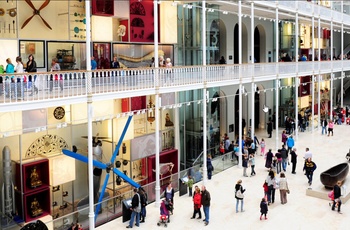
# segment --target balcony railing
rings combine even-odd
[[[92,80],[91,91],[92,95],[96,95],[110,93],[114,93],[114,98],[120,98],[124,97],[123,92],[131,91],[136,95],[144,95],[143,90],[155,90],[158,86],[160,91],[169,92],[169,86],[173,87],[170,91],[182,91],[190,89],[194,87],[203,88],[205,84],[210,83],[210,87],[225,85],[232,85],[239,84],[241,79],[243,84],[250,82],[254,79],[255,82],[259,82],[271,80],[275,80],[276,76],[281,79],[301,76],[314,75],[346,71],[350,70],[350,61],[346,60],[342,61],[300,62],[261,63],[255,64],[229,65],[189,66],[156,69],[152,68],[105,70],[92,71]],[[74,71],[70,72],[38,73],[34,76],[35,82],[22,82],[23,75],[14,74],[6,75],[0,75],[3,80],[0,86],[0,104],[6,104],[16,102],[24,102],[41,100],[60,99],[70,97],[84,97],[88,94],[87,81],[87,71]],[[158,84],[155,79],[159,79]]]

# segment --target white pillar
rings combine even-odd
[[[255,132],[255,92],[256,86],[253,79],[251,86],[251,111],[250,115],[251,119],[251,136],[254,142]],[[254,19],[254,4],[255,3],[251,2],[251,62],[253,65],[254,66],[255,55],[254,51],[254,34],[255,30]],[[249,124],[249,121],[247,121],[247,124]],[[254,72],[253,74],[254,77]],[[254,67],[253,70],[254,71]]]
[[[279,86],[280,88],[280,83],[279,79],[276,79],[275,82],[275,107],[276,115],[275,120],[276,126],[275,145],[277,151],[279,149],[279,145],[280,141],[279,143],[278,126],[278,116],[279,100],[279,90],[280,92]]]
[[[314,4],[312,4],[312,61],[314,65],[315,63],[315,47],[315,41],[314,43],[315,35],[314,33],[315,29],[314,10]],[[314,100],[315,94],[314,89],[315,75],[312,75],[312,90],[311,88],[312,94],[312,100],[311,104],[312,108],[311,109],[312,113],[311,120],[312,120],[311,122],[312,130],[310,131],[314,132],[314,127],[315,129],[314,122],[314,113],[315,115],[314,106]]]
[[[242,135],[242,93],[243,89],[242,84],[241,82],[239,85],[239,117],[238,121],[239,125],[239,153],[240,151],[238,162],[238,167],[241,168],[242,168],[242,153],[243,155],[242,148],[243,148],[242,143],[243,136]]]
[[[89,221],[89,229],[95,229],[95,225],[94,202],[93,179],[93,162],[92,129],[92,121],[93,113],[92,100],[91,75],[92,77],[91,70],[91,34],[90,29],[91,31],[90,12],[90,0],[85,0],[85,4],[86,26],[86,56],[87,78],[87,92],[88,98],[87,107],[88,139],[88,178],[89,189],[88,187],[89,193],[89,215],[88,213]]]
[[[159,165],[160,157],[159,134],[160,126],[159,128],[160,118],[160,111],[159,113],[160,101],[159,92],[158,88],[159,84],[159,71],[158,66],[159,68],[158,51],[158,1],[153,1],[154,21],[154,54],[155,68],[157,68],[155,72],[155,84],[157,88],[155,96],[155,115],[156,119],[155,124],[155,164],[156,162],[155,172],[156,176],[155,193],[156,198],[155,201],[155,205],[157,208],[160,207],[160,163]]]
[[[342,17],[341,30],[341,56],[342,66],[341,79],[341,83],[340,88],[341,86],[341,92],[340,90],[341,95],[340,102],[342,108],[344,105],[343,100],[344,90],[344,79],[343,64],[344,46],[344,23],[343,19],[344,15],[343,6],[343,1],[341,1],[341,13]]]
[[[206,88],[204,88],[203,91],[203,104],[202,102],[203,110],[203,182],[205,186],[207,182],[207,129],[207,98],[209,98],[207,92]],[[204,0],[202,3],[202,52],[203,72],[203,83],[205,79],[205,75],[206,55],[206,1]]]
[[[296,57],[295,55],[296,65],[296,72],[297,74],[295,80],[295,120],[295,140],[298,140],[298,100],[298,90],[299,84],[298,67],[298,63],[299,45],[299,22],[298,13],[296,13],[295,26],[295,49]],[[296,3],[297,4],[298,4],[297,0]]]

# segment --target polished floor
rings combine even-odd
[[[349,229],[350,211],[350,205],[346,203],[342,205],[342,215],[331,210],[327,200],[305,195],[308,188],[307,179],[302,171],[305,148],[309,147],[313,155],[313,160],[317,165],[312,190],[325,194],[328,192],[322,186],[319,177],[320,173],[335,165],[346,161],[345,156],[349,151],[350,126],[343,124],[334,128],[334,136],[321,135],[320,131],[299,133],[296,143],[298,158],[296,174],[291,174],[291,166],[288,166],[286,174],[291,192],[288,196],[288,203],[283,206],[280,202],[279,191],[276,191],[276,202],[269,206],[268,220],[259,220],[260,213],[259,204],[263,195],[263,183],[267,175],[267,171],[264,166],[264,158],[258,154],[256,158],[256,176],[250,177],[242,177],[242,168],[236,166],[215,175],[206,185],[211,195],[210,218],[209,226],[204,226],[203,220],[191,219],[193,210],[192,199],[186,195],[179,197],[178,193],[175,194],[175,210],[167,229],[270,229],[319,229]],[[147,215],[146,222],[140,225],[139,229],[161,229],[165,226],[156,226],[159,219],[159,210],[154,203],[147,206]],[[244,212],[236,213],[235,208],[234,187],[238,179],[244,180],[242,184],[246,190],[244,201]],[[117,219],[97,228],[101,230],[123,229],[127,226],[128,222],[123,223],[121,218]],[[275,131],[272,138],[267,138],[267,131],[261,131],[257,133],[258,139],[265,138],[268,147],[274,148],[276,140]],[[346,179],[344,189],[349,188],[350,180]]]

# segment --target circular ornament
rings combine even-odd
[[[62,120],[60,119],[64,118],[65,114],[65,111],[63,107],[59,107],[55,108],[55,109],[53,113],[54,117],[58,120]]]

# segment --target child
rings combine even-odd
[[[264,196],[265,200],[267,199],[268,189],[268,183],[265,181],[263,185],[264,192]]]
[[[263,137],[260,143],[261,150],[261,154],[259,155],[264,156],[265,156],[265,142]]]
[[[188,187],[189,191],[189,196],[192,197],[192,190],[194,182],[193,178],[190,176],[188,176],[188,181],[186,183]]]
[[[265,220],[269,219],[267,218],[268,206],[268,205],[265,198],[262,198],[262,201],[260,203],[260,210],[261,214],[260,216],[260,220],[262,220],[262,216],[264,215],[265,216]]]
[[[254,169],[255,167],[255,161],[254,154],[249,154],[249,163],[251,167],[251,176],[255,176],[256,174]]]

